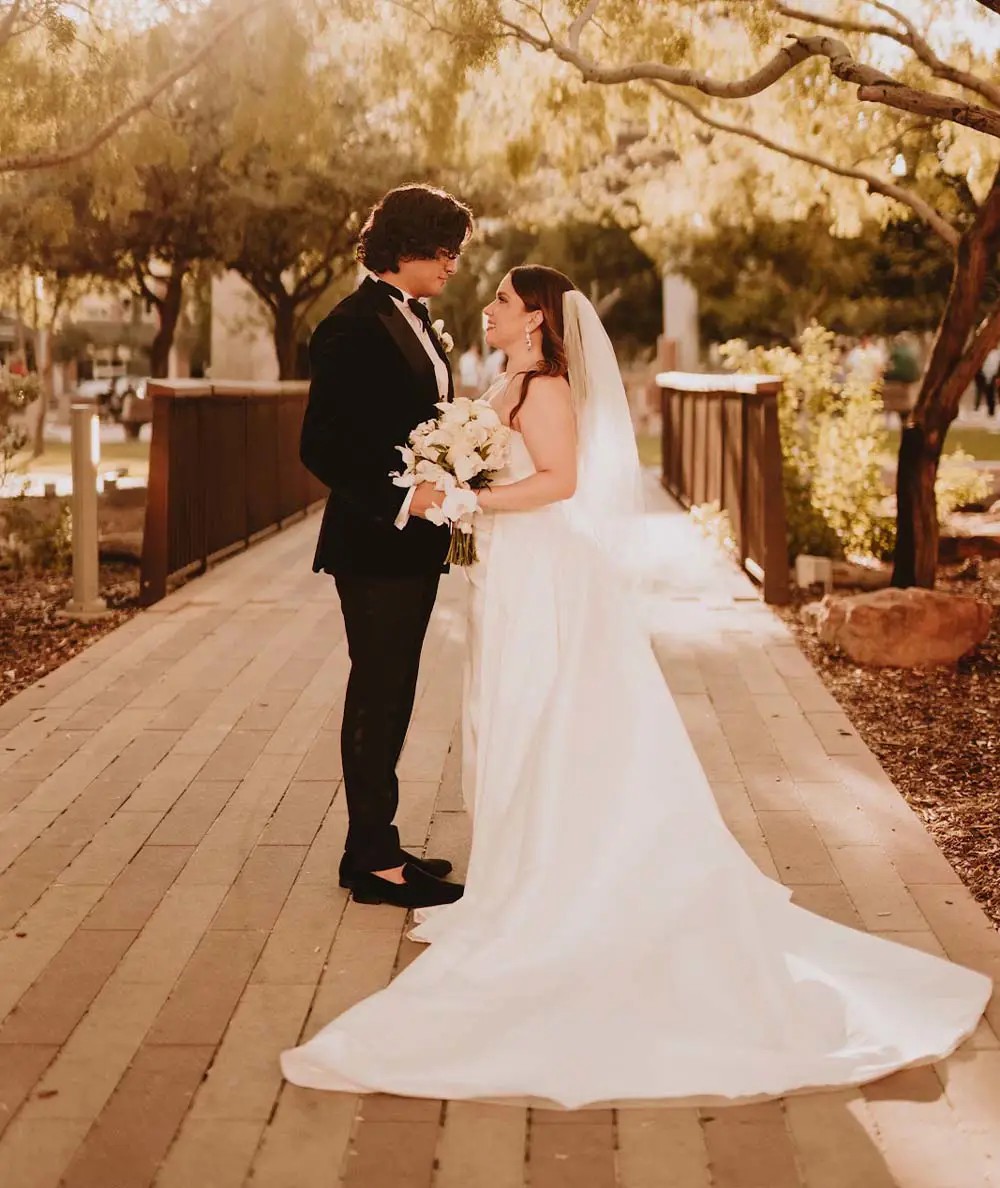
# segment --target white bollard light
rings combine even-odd
[[[99,419],[91,405],[73,405],[71,409],[72,515],[73,597],[61,614],[65,617],[84,620],[100,618],[108,614],[106,603],[99,595],[97,487],[100,452]]]

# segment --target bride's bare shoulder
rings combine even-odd
[[[570,387],[565,377],[560,376],[538,375],[531,378],[530,391],[532,398],[539,398],[551,400],[570,400]]]

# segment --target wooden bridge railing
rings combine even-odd
[[[783,604],[789,600],[789,571],[777,399],[782,381],[768,376],[706,375],[671,371],[658,374],[655,381],[661,392],[663,485],[685,508],[715,501],[728,514],[735,535],[740,562],[749,574],[761,584],[766,603]]]
[[[186,381],[151,381],[147,395],[153,402],[152,436],[141,571],[140,602],[147,606],[164,597],[170,576],[205,568],[210,561],[238,549],[300,515],[326,495],[326,488],[303,467],[299,459],[299,435],[309,387],[304,382],[273,383]]]

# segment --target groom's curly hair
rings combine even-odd
[[[568,367],[564,336],[563,295],[577,287],[566,275],[555,269],[540,265],[522,265],[512,269],[510,273],[511,285],[529,311],[541,311],[543,315],[541,326],[543,359],[533,370],[523,374],[519,397],[510,414],[509,421],[512,425],[527,397],[531,381],[537,376],[568,376]]]
[[[457,256],[470,236],[473,226],[473,217],[470,209],[446,191],[422,184],[407,184],[390,191],[372,208],[361,231],[357,251],[359,261],[373,273],[395,272],[403,260],[435,258],[440,250]]]

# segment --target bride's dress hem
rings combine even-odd
[[[471,593],[463,729],[463,794],[475,818],[465,895],[455,903],[419,913],[413,939],[434,942],[385,988],[354,1006],[281,1061],[285,1077],[301,1086],[352,1093],[373,1092],[433,1099],[543,1103],[567,1110],[601,1103],[734,1104],[855,1086],[948,1057],[974,1030],[993,989],[989,977],[927,953],[829,920],[791,903],[791,892],[762,873],[728,830],[633,601],[600,550],[560,504],[533,512],[483,516],[477,526],[481,563],[466,571]],[[527,446],[514,434],[507,482],[534,472]],[[831,783],[831,810],[853,811],[853,800]]]
[[[433,1100],[462,1101],[519,1108],[552,1109],[566,1111],[585,1109],[692,1108],[721,1108],[751,1105],[795,1096],[841,1092],[845,1089],[871,1085],[900,1072],[929,1066],[949,1058],[974,1034],[990,996],[988,991],[984,1003],[952,1045],[937,1053],[888,1064],[865,1075],[856,1069],[841,1081],[799,1085],[731,1096],[715,1093],[616,1098],[570,1101],[524,1094],[495,1095],[461,1092],[456,1085],[440,1091],[402,1088],[398,1085],[358,1084],[312,1063],[295,1049],[282,1053],[281,1062],[284,1079],[301,1088],[355,1095],[379,1094]]]

